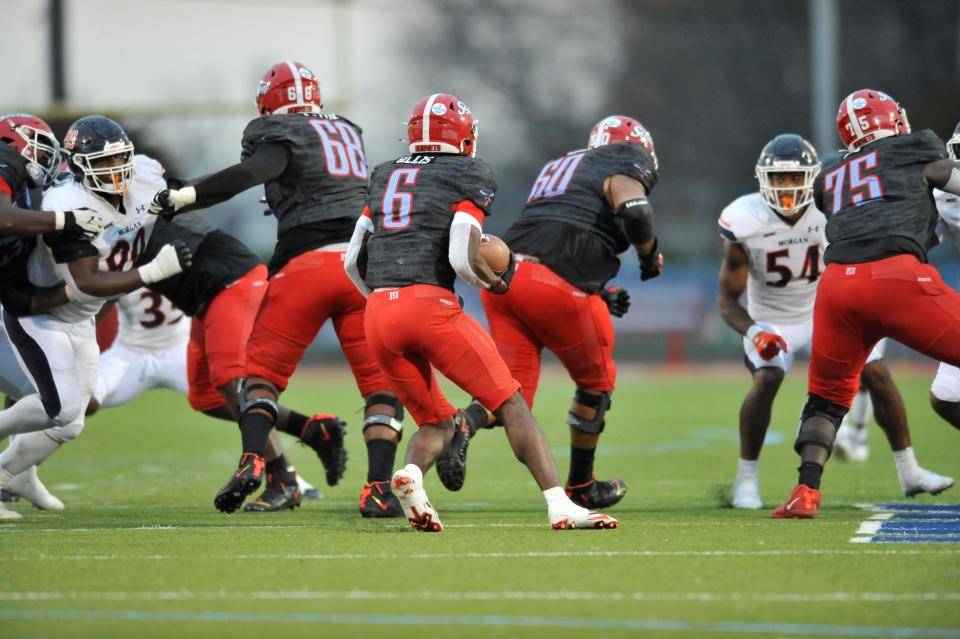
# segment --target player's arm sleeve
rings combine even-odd
[[[196,202],[188,208],[204,208],[225,201],[250,188],[274,179],[283,173],[289,160],[289,152],[286,145],[276,142],[263,142],[254,147],[252,153],[244,157],[240,163],[213,174],[199,181],[192,187],[195,191]]]
[[[924,167],[923,176],[929,184],[946,192],[956,195],[960,195],[960,164],[950,159],[942,159],[929,163]]]
[[[488,164],[482,160],[474,159],[463,173],[457,176],[454,185],[455,190],[460,193],[462,197],[470,202],[486,216],[492,215],[492,205],[498,187],[492,170]]]
[[[461,203],[462,210],[455,212],[451,226],[448,253],[448,259],[452,267],[459,277],[473,286],[483,289],[487,289],[491,286],[480,278],[475,271],[471,262],[470,250],[471,234],[475,228],[478,235],[482,230],[481,221],[477,219],[476,211],[470,211]]]
[[[365,283],[365,262],[366,242],[369,235],[373,233],[374,227],[368,206],[366,207],[358,219],[344,258],[344,269],[349,277],[356,287],[365,297],[369,297],[371,290]]]

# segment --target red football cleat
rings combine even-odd
[[[798,484],[794,489],[785,503],[772,512],[772,518],[813,519],[821,502],[821,494],[819,490],[811,488],[803,484]]]

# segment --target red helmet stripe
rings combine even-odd
[[[304,95],[301,77],[299,71],[295,62],[288,60],[286,64],[290,70],[295,83],[297,98],[296,103],[301,105],[304,101]]]

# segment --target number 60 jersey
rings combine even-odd
[[[825,247],[825,217],[812,203],[793,226],[787,225],[764,201],[758,192],[740,197],[725,208],[719,219],[719,231],[724,238],[742,245],[749,258],[748,293],[748,312],[755,320],[778,324],[795,324],[811,319],[818,279],[823,267],[822,257]]]

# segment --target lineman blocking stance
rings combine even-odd
[[[718,308],[727,323],[743,337],[744,361],[753,378],[753,385],[740,410],[740,456],[731,504],[736,508],[761,509],[758,460],[771,417],[773,401],[798,352],[808,349],[813,335],[813,307],[826,242],[824,234],[826,218],[812,203],[814,180],[821,170],[815,149],[799,135],[781,134],[769,142],[762,151],[755,168],[760,191],[738,198],[724,210],[719,219],[719,230],[725,241],[725,252],[718,283]],[[877,407],[877,421],[886,432],[895,458],[901,488],[908,497],[927,491],[934,495],[952,486],[953,480],[923,469],[917,464],[910,440],[903,400],[882,360],[884,341],[880,341],[868,356],[862,377]],[[738,301],[746,290],[747,309]]]

